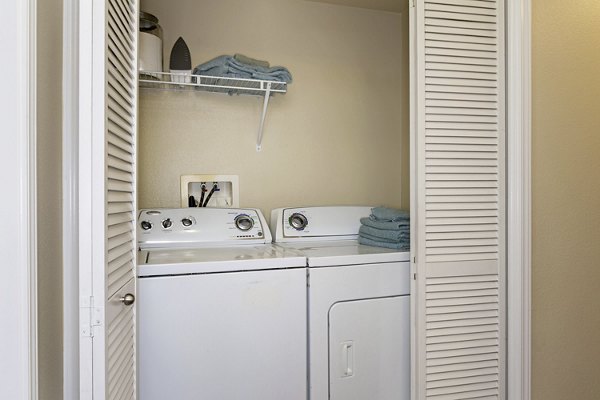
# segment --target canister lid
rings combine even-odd
[[[158,18],[155,16],[149,13],[142,11],[139,12],[140,26],[140,30],[147,30],[154,29],[158,26],[159,22]]]

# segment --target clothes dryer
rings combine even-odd
[[[410,400],[410,276],[409,253],[358,244],[357,240],[361,217],[370,215],[370,207],[308,207],[304,208],[285,208],[274,210],[271,216],[271,226],[275,236],[274,241],[281,248],[300,252],[306,256],[309,273],[308,307],[309,371],[309,400],[363,400],[367,399],[388,400]]]
[[[138,256],[138,354],[139,398],[146,400],[176,399],[181,400],[214,399],[243,400],[306,400],[306,351],[306,277],[305,258],[292,251],[272,245],[268,226],[260,211],[255,209],[190,208],[146,210],[139,212],[138,239],[140,250]]]

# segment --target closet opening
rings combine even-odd
[[[410,210],[410,97],[408,0],[385,1],[359,0],[173,0],[141,0],[144,17],[160,28],[162,71],[145,70],[140,74],[138,108],[137,170],[138,226],[138,241],[144,262],[138,263],[138,372],[141,397],[161,399],[169,394],[181,397],[202,387],[208,397],[283,399],[361,399],[373,396],[379,400],[410,399],[411,266],[408,248],[410,225],[405,212],[400,229],[369,228],[395,235],[393,247],[371,240],[378,247],[362,245],[357,233],[375,206]],[[203,216],[217,209],[196,213],[184,208],[232,206],[221,191],[227,181],[237,205],[231,229],[238,239],[256,240],[269,234],[255,229],[263,218],[252,209],[261,209],[273,237],[249,250],[229,239],[223,252],[207,247],[178,252],[176,239],[188,234],[210,229]],[[251,64],[267,63],[290,70],[291,79],[284,88],[275,82],[252,84],[234,62],[242,59]],[[218,270],[218,263],[210,264],[216,254],[229,261],[262,262],[262,271]],[[177,387],[168,387],[163,377],[169,374],[169,362],[180,367]],[[211,71],[206,62],[229,78],[191,76],[188,71]],[[162,233],[166,233],[164,255],[147,246]],[[305,249],[311,239],[332,255],[328,259]],[[162,299],[179,293],[187,299],[175,309]],[[284,230],[296,229],[294,243],[285,242]],[[227,376],[237,387],[220,388]],[[154,270],[168,271],[171,266],[175,275],[164,276]],[[171,328],[186,320],[186,331]],[[206,362],[191,363],[189,359],[201,356]],[[253,344],[254,350],[240,344],[246,341]],[[311,207],[336,206],[326,210]],[[332,223],[334,214],[343,216]]]

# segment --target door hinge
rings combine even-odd
[[[410,0],[409,4],[410,8],[414,8],[416,5],[416,0]]]
[[[417,273],[414,273],[413,276],[413,278],[416,282],[417,278]]]
[[[102,308],[95,307],[94,300],[93,296],[87,296],[81,297],[80,304],[80,335],[83,337],[94,337],[94,333],[95,327],[103,325],[103,317]]]

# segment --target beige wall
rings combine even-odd
[[[533,0],[533,317],[533,400],[594,400],[600,398],[600,222],[600,3],[596,0],[583,0],[572,2],[561,0]]]
[[[268,114],[262,152],[255,152],[256,134],[262,102],[258,98],[207,93],[178,93],[142,90],[140,98],[139,161],[139,207],[178,207],[180,203],[179,177],[183,174],[235,174],[240,176],[240,206],[261,207],[267,214],[271,208],[286,206],[348,204],[383,204],[400,207],[404,197],[408,198],[408,157],[402,158],[403,146],[408,140],[407,91],[404,53],[402,47],[403,18],[400,14],[294,0],[180,0],[167,2],[160,0],[142,0],[142,8],[158,16],[164,31],[166,60],[176,38],[181,35],[190,46],[193,66],[222,54],[241,53],[287,66],[295,78],[286,95],[273,97]]]
[[[403,63],[393,40],[378,41],[381,36],[398,34],[398,15],[329,6],[299,4],[252,8],[239,2],[235,18],[224,18],[228,7],[204,0],[207,10],[204,17],[178,11],[196,24],[197,30],[176,32],[175,11],[169,20],[169,2],[143,1],[149,11],[158,13],[168,34],[166,38],[169,48],[178,33],[183,35],[190,45],[195,63],[220,53],[240,51],[290,66],[296,80],[287,95],[276,97],[270,110],[263,153],[254,153],[253,144],[260,106],[256,99],[201,94],[193,96],[143,92],[141,104],[141,206],[178,206],[178,174],[202,172],[234,173],[241,175],[242,203],[265,208],[298,203],[379,202],[407,205],[407,156],[399,164],[396,157],[406,135],[403,98],[383,88],[389,84],[400,89],[402,80],[388,80],[395,63]],[[533,400],[596,399],[600,390],[600,334],[600,131],[600,3],[594,0],[582,0],[575,5],[560,0],[534,0],[533,51],[533,196],[534,227],[533,278]],[[39,325],[40,399],[62,399],[62,333],[60,211],[60,92],[61,0],[38,2],[38,41],[38,107]],[[287,17],[264,26],[245,27],[244,19],[267,18],[284,7]],[[318,178],[325,190],[294,190],[290,176],[304,184]],[[225,20],[248,34],[241,39],[217,26],[216,19]],[[323,170],[342,179],[328,191]],[[369,19],[369,34],[355,32],[355,26],[364,26]],[[397,181],[401,169],[406,193],[400,193]],[[215,154],[206,156],[201,150],[204,143]],[[248,152],[247,162],[238,161],[240,152]],[[303,157],[286,160],[298,151],[307,153]],[[351,64],[339,71],[333,67],[352,60]],[[325,155],[336,154],[334,161],[325,162]],[[368,187],[378,187],[372,195],[367,195]],[[366,86],[367,72],[375,78]],[[320,74],[321,65],[333,73]],[[365,96],[349,98],[358,91]]]
[[[37,2],[37,97],[37,142],[38,250],[38,316],[39,398],[45,400],[62,400],[62,224],[61,150],[62,146],[62,61],[62,0],[46,0]]]

